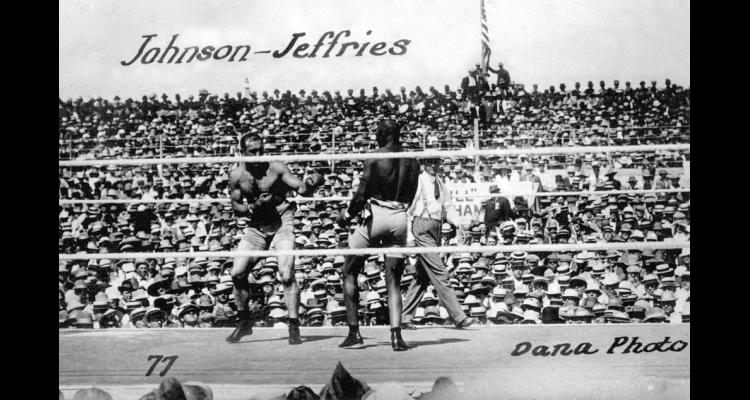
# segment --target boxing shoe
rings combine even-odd
[[[299,322],[295,322],[290,320],[288,328],[289,336],[288,341],[290,345],[298,345],[302,343],[299,327]]]
[[[357,327],[351,327],[350,325],[349,333],[344,341],[338,346],[342,348],[357,345],[363,344],[363,340]]]
[[[416,325],[415,325],[411,322],[404,322],[406,323],[402,323],[401,326],[402,330],[416,330],[418,329]]]
[[[460,322],[461,323],[456,324],[456,328],[459,329],[464,329],[469,327],[479,322],[475,319],[470,317],[467,317]]]
[[[235,343],[239,342],[242,337],[252,334],[252,322],[249,320],[239,320],[235,329],[225,340],[230,343]]]
[[[393,351],[406,351],[412,348],[405,342],[401,336],[401,328],[391,328],[391,343]]]

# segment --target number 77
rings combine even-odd
[[[174,363],[179,356],[171,356],[165,357],[161,355],[150,355],[147,359],[148,361],[155,360],[154,362],[144,376],[150,376],[153,372],[156,366],[159,362],[163,362],[168,360],[169,362],[163,370],[158,376],[164,377],[168,371]]]

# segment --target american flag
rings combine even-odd
[[[482,63],[481,65],[483,73],[487,73],[491,51],[489,45],[488,25],[486,16],[484,0],[480,0],[481,2],[481,25],[482,47]]]

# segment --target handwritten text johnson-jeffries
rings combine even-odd
[[[190,63],[195,60],[202,61],[217,60],[215,61],[238,62],[247,61],[251,54],[271,54],[273,58],[281,58],[289,55],[295,58],[322,58],[352,56],[359,57],[367,55],[376,56],[392,55],[397,56],[405,55],[411,42],[408,38],[394,41],[390,46],[385,41],[373,42],[366,37],[361,41],[343,41],[352,35],[349,30],[343,30],[336,33],[332,31],[325,32],[320,36],[315,44],[306,43],[303,39],[306,33],[293,33],[291,38],[285,47],[280,50],[259,50],[252,53],[253,48],[250,44],[213,46],[194,46],[180,47],[176,44],[180,34],[174,34],[166,47],[155,45],[157,34],[142,35],[144,39],[134,55],[129,60],[119,62],[124,66],[129,66],[137,62],[143,64],[159,63],[174,64]],[[364,35],[368,36],[373,32],[369,29]]]

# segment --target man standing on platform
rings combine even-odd
[[[476,71],[472,70],[469,70],[467,75],[462,79],[461,84],[461,88],[467,99],[471,100],[477,92],[479,83],[476,76]]]
[[[437,175],[441,162],[440,158],[426,160],[423,173],[419,177],[419,182],[414,200],[407,211],[409,218],[413,217],[412,228],[415,243],[417,247],[435,247],[439,246],[442,225],[444,219],[457,227],[457,232],[462,232],[459,225],[457,212],[453,205],[450,193],[442,183]],[[432,283],[440,300],[458,329],[463,329],[475,323],[474,319],[466,316],[462,309],[453,289],[449,286],[447,269],[438,253],[417,254],[416,277],[412,282],[406,296],[406,303],[402,314],[403,328],[408,329],[417,329],[411,321],[428,285]]]
[[[405,247],[407,236],[407,217],[406,210],[413,200],[417,189],[420,165],[415,159],[400,158],[396,159],[371,159],[364,162],[362,177],[347,210],[343,210],[337,219],[338,225],[345,228],[354,217],[365,209],[365,214],[355,232],[348,237],[349,248],[358,249],[376,246],[389,247]],[[400,288],[400,281],[404,267],[405,255],[401,254],[385,255],[385,271],[391,332],[391,343],[394,351],[403,351],[411,348],[401,338],[401,316],[402,302]],[[362,270],[367,255],[347,255],[342,270],[344,298],[347,311],[349,334],[340,347],[347,347],[363,343],[359,330],[358,316],[359,300],[357,276]],[[390,119],[386,119],[378,123],[376,137],[379,147],[376,151],[382,153],[403,151],[400,141],[400,130],[397,121]]]
[[[497,74],[496,87],[501,91],[503,95],[506,95],[509,87],[510,81],[510,77],[508,71],[504,69],[503,63],[498,63],[498,69],[496,70],[489,67],[488,68],[489,71]]]

